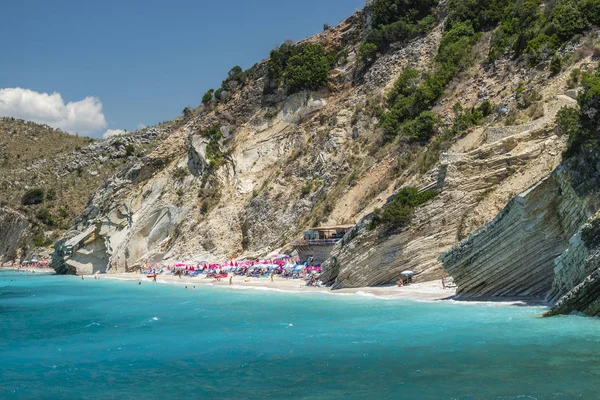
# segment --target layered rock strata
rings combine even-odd
[[[554,276],[555,260],[569,246],[569,241],[588,217],[586,204],[580,200],[559,170],[551,176],[514,198],[497,217],[448,251],[441,258],[445,268],[458,285],[457,298],[498,297],[545,297],[552,287]]]
[[[414,279],[421,282],[441,277],[441,264],[438,257],[464,235],[482,222],[493,218],[510,197],[549,175],[549,169],[558,165],[565,140],[556,136],[551,128],[542,127],[536,130],[516,134],[464,153],[450,152],[443,157],[436,173],[430,174],[418,182],[419,187],[439,190],[440,194],[434,199],[417,209],[409,226],[396,231],[381,227],[371,231],[367,229],[369,218],[368,216],[334,248],[331,259],[325,264],[324,281],[332,283],[334,288],[370,286],[395,283],[400,277],[403,270],[411,270],[416,273]],[[565,247],[555,246],[551,251],[556,257]],[[552,280],[546,276],[543,284],[547,286]]]
[[[593,316],[600,316],[600,214],[595,214],[572,239],[567,250],[556,260],[555,275],[552,293],[548,296],[552,302],[556,301],[551,309],[544,315],[549,316],[579,312]]]

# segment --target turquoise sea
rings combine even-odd
[[[181,286],[103,279],[98,280],[0,271],[0,399],[379,399],[600,399],[600,320],[575,316],[544,319],[537,317],[544,308],[388,300],[349,295],[290,293],[203,287],[188,291]]]

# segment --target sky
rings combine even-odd
[[[2,7],[3,14],[0,35],[0,116],[10,116],[42,123],[73,133],[97,138],[154,124],[177,117],[186,106],[198,106],[207,89],[219,87],[231,67],[238,65],[245,69],[266,58],[273,47],[287,39],[299,40],[322,31],[324,23],[335,25],[363,7],[365,0],[231,0],[227,1],[183,0],[158,1],[150,0],[4,0]]]

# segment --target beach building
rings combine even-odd
[[[320,265],[329,257],[335,244],[344,237],[344,235],[355,225],[341,225],[337,226],[315,227],[308,230],[303,233],[303,238],[292,242],[294,249],[298,254],[301,261],[308,261],[310,265]]]

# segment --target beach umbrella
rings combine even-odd
[[[410,270],[406,270],[408,271],[404,271],[400,274],[403,276],[406,276],[407,283],[410,283],[412,281],[412,277],[414,274],[414,272]]]

